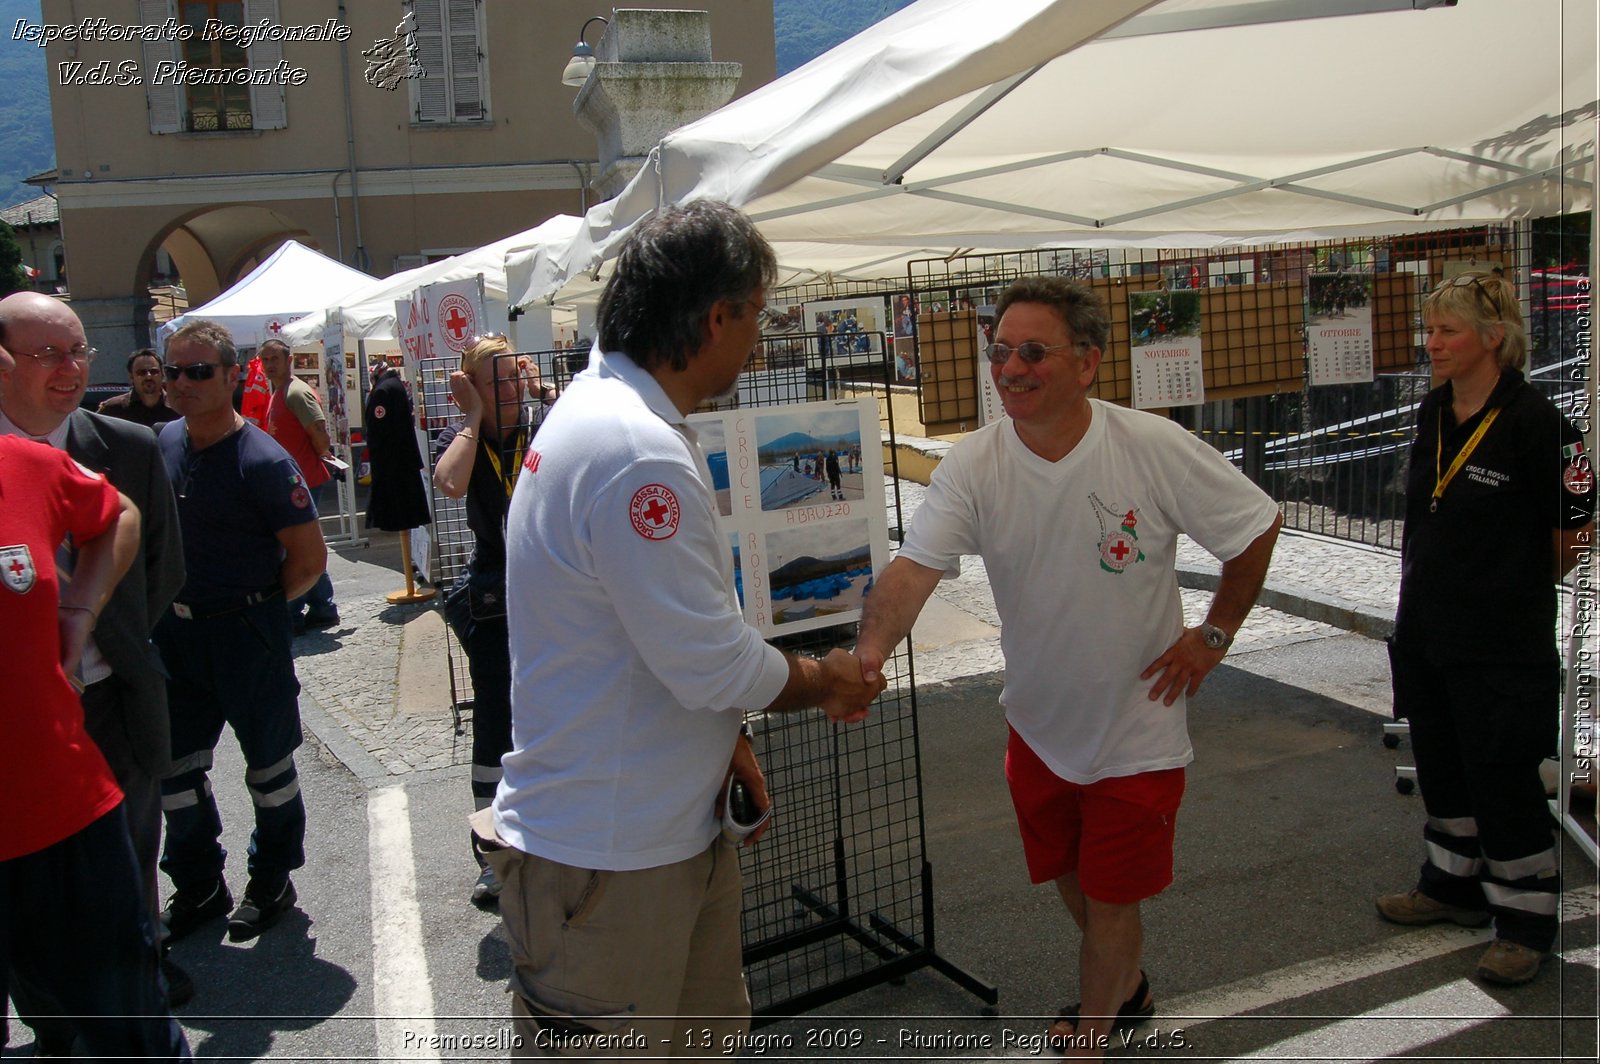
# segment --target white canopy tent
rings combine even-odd
[[[1597,103],[1594,0],[1459,0],[1252,0],[920,0],[792,73],[663,138],[645,168],[618,198],[591,209],[571,244],[507,257],[514,307],[582,287],[637,222],[664,204],[704,197],[725,199],[749,211],[778,251],[786,283],[903,275],[906,261],[961,252],[1056,246],[1210,247],[1373,235],[1516,220],[1592,208]]]
[[[399,273],[329,299],[323,307],[290,323],[284,333],[296,343],[320,337],[325,323],[341,318],[345,332],[358,340],[392,340],[396,338],[394,301],[409,297],[414,290],[425,285],[469,278],[483,274],[485,300],[502,308],[498,317],[503,319],[507,296],[505,267],[508,253],[520,249],[535,250],[547,244],[570,242],[582,220],[561,213],[536,226],[470,251]]]
[[[275,336],[283,337],[285,326],[317,303],[371,283],[376,279],[290,239],[236,284],[211,301],[163,323],[157,334],[162,346],[170,335],[193,320],[213,320],[228,328],[240,348],[254,347]]]

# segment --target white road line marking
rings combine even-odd
[[[1260,1048],[1239,1059],[1307,1060],[1311,1059],[1350,1060],[1352,1049],[1373,1061],[1399,1056],[1512,1013],[1509,1009],[1465,979],[1392,1003],[1381,1008]]]
[[[434,1033],[434,1002],[428,974],[417,894],[408,801],[404,789],[397,786],[371,791],[368,804],[373,958],[373,1007],[377,1028],[377,1058],[382,1060],[405,1059],[440,1061],[439,1053],[428,1049]]]
[[[1369,946],[1355,948],[1159,1003],[1159,1017],[1183,1020],[1185,1029],[1197,1027],[1216,1018],[1231,1017],[1353,982],[1484,943],[1493,936],[1489,929],[1474,931],[1450,925],[1435,925]],[[1563,894],[1560,912],[1564,921],[1595,918],[1596,902],[1594,887],[1574,889]]]

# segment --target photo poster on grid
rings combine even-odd
[[[999,420],[1006,415],[991,370],[987,355],[988,349],[992,342],[996,324],[994,304],[987,304],[976,307],[977,334],[976,338],[977,362],[977,375],[980,382],[980,424],[986,425]]]
[[[919,380],[919,369],[916,349],[915,326],[915,315],[911,294],[902,293],[892,297],[890,304],[890,320],[894,349],[894,364],[895,383],[914,384]]]
[[[1309,384],[1313,386],[1354,383],[1371,383],[1374,379],[1374,351],[1372,309],[1373,277],[1368,273],[1336,271],[1331,273],[1309,275],[1306,287],[1307,346],[1309,366]]]
[[[689,416],[708,466],[722,531],[734,552],[736,585],[746,620],[769,638],[859,621],[864,594],[890,558],[877,402],[866,397],[696,414]]]
[[[1201,330],[1200,292],[1192,290],[1129,293],[1132,376],[1132,403],[1137,410],[1204,404],[1203,361]]]
[[[882,356],[884,335],[893,335],[889,318],[889,302],[884,297],[878,296],[820,302],[806,303],[803,309],[803,329],[815,337],[817,353],[827,356],[828,365],[878,364]]]
[[[329,427],[333,453],[347,462],[351,461],[349,410],[349,390],[356,382],[354,376],[347,374],[342,320],[336,319],[325,323],[322,336],[322,350],[326,387],[326,399],[324,407]]]

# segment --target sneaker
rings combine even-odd
[[[472,889],[470,899],[473,905],[486,911],[497,908],[502,886],[491,868],[486,866],[482,870]]]
[[[313,613],[308,611],[303,622],[302,631],[323,630],[337,627],[340,623],[340,617],[336,609],[328,613]]]
[[[1384,919],[1401,925],[1423,925],[1446,921],[1450,921],[1465,927],[1482,927],[1490,921],[1490,915],[1486,910],[1457,907],[1436,900],[1416,889],[1405,893],[1380,896],[1376,901],[1377,910]]]
[[[1481,957],[1477,969],[1478,977],[1488,982],[1504,985],[1520,985],[1529,982],[1538,974],[1545,953],[1504,939],[1495,938]]]
[[[281,887],[274,890],[253,879],[247,887],[240,904],[229,918],[227,928],[229,941],[238,942],[252,939],[275,924],[294,906],[298,896],[291,880],[285,879]]]
[[[175,941],[184,937],[214,918],[225,915],[233,906],[233,899],[224,880],[218,878],[192,887],[180,888],[174,892],[160,917],[166,932],[165,941]]]
[[[163,952],[160,962],[160,968],[167,985],[169,1009],[178,1009],[193,999],[195,992],[193,981],[186,971],[174,962]]]

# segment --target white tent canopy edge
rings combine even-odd
[[[396,340],[394,303],[426,285],[483,276],[485,298],[490,310],[507,305],[505,265],[508,253],[570,241],[582,220],[574,216],[559,213],[534,227],[514,233],[481,247],[395,274],[329,300],[325,306],[292,321],[283,332],[296,343],[320,337],[325,324],[341,320],[346,333],[357,340]]]
[[[1062,0],[921,0],[789,75],[667,136],[623,195],[590,211],[572,244],[506,262],[514,307],[582,287],[637,222],[664,204],[702,197],[724,198],[751,212],[793,276],[846,278],[903,274],[905,261],[954,253],[1056,246],[1207,247],[1392,234],[1522,219],[1591,208],[1596,114],[1595,5],[1587,0],[1532,0],[1517,5],[1466,0],[1456,7],[1373,16],[1354,12],[1412,7],[1382,0],[1310,5],[1298,0],[1075,4]]]
[[[209,302],[163,323],[157,331],[158,343],[164,346],[166,339],[184,325],[195,320],[215,321],[227,327],[240,348],[254,347],[274,336],[282,337],[286,325],[320,299],[335,297],[373,282],[373,278],[292,239],[286,241],[241,280]]]

